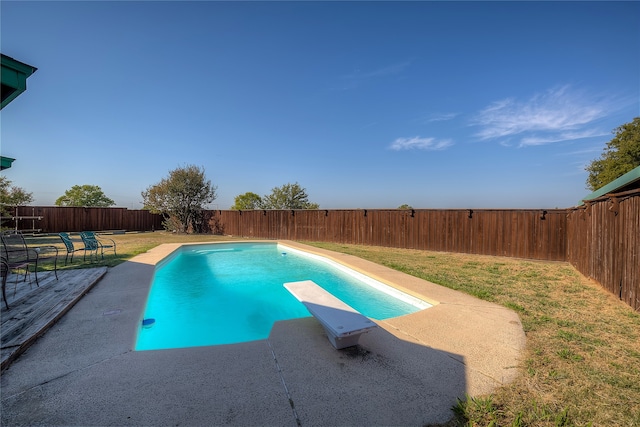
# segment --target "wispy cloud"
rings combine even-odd
[[[428,116],[424,121],[428,123],[433,122],[448,121],[453,119],[459,115],[458,113],[435,113],[437,114],[432,114]]]
[[[478,113],[473,123],[481,128],[476,134],[481,140],[498,139],[519,139],[519,146],[543,145],[557,142],[604,135],[605,133],[592,127],[594,122],[606,116],[610,111],[610,100],[593,100],[584,94],[571,90],[570,86],[562,86],[534,96],[526,101],[519,101],[512,98],[496,101]]]
[[[449,139],[424,138],[417,136],[409,138],[398,138],[391,144],[389,148],[396,151],[417,149],[420,150],[434,151],[443,150],[453,145],[453,141]]]
[[[348,90],[357,88],[368,82],[387,77],[400,75],[410,66],[412,61],[409,60],[373,69],[363,71],[359,69],[339,77],[339,87],[334,88],[334,90]]]
[[[599,153],[603,151],[603,144],[598,144],[600,145],[595,145],[587,148],[573,151],[562,153],[562,155],[570,156],[583,155],[590,155],[590,156],[594,153]]]
[[[406,61],[394,64],[372,70],[366,71],[356,70],[348,74],[343,76],[344,79],[353,80],[367,79],[387,76],[399,74],[409,67],[412,61]]]
[[[562,132],[552,135],[544,137],[539,136],[523,137],[520,142],[521,147],[522,146],[543,145],[557,142],[603,136],[610,134],[593,128],[589,130],[570,132]]]

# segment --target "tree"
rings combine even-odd
[[[55,206],[97,207],[107,207],[115,205],[114,201],[106,196],[98,185],[75,185],[70,189],[65,191],[64,195],[59,197],[55,202]]]
[[[407,204],[404,204],[400,206],[396,209],[401,209],[406,210],[413,209],[412,206],[411,206]]]
[[[263,199],[257,194],[252,192],[248,192],[243,194],[239,195],[234,198],[234,205],[230,208],[236,210],[249,210],[258,209],[262,208],[263,204]]]
[[[293,184],[286,184],[280,187],[273,188],[271,194],[267,195],[263,198],[263,208],[268,209],[319,209],[319,204],[308,202],[308,196],[305,189],[301,187],[297,182]]]
[[[600,158],[593,161],[585,168],[589,173],[587,180],[587,186],[590,190],[594,191],[623,175],[640,165],[640,117],[635,117],[632,122],[624,124],[614,130],[615,137],[608,142]]]
[[[14,207],[27,205],[33,201],[32,193],[27,192],[23,189],[19,187],[13,186],[11,181],[5,176],[0,176],[0,213],[4,216],[9,213],[6,207]]]
[[[191,164],[187,166],[170,171],[168,177],[163,179],[158,183],[149,187],[142,193],[144,208],[163,215],[165,228],[171,230],[178,228],[180,232],[201,232],[204,228],[204,215],[205,205],[216,199],[216,187],[211,185],[211,181],[206,179],[205,170]]]

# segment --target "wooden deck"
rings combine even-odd
[[[58,271],[58,281],[52,272],[38,273],[40,287],[36,286],[33,274],[30,275],[33,283],[18,281],[14,294],[15,274],[9,277],[7,283],[7,298],[10,309],[6,310],[3,300],[0,310],[1,371],[5,369],[32,343],[59,319],[86,293],[107,273],[107,267]]]

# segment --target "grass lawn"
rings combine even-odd
[[[326,243],[311,243],[316,246],[357,256],[456,290],[511,308],[519,314],[527,337],[527,343],[519,378],[490,396],[483,396],[461,402],[454,410],[460,416],[457,425],[488,426],[640,426],[640,315],[601,288],[598,284],[584,277],[568,263],[535,261],[508,258]]]
[[[452,408],[457,417],[448,426],[609,426],[640,427],[640,313],[636,312],[578,272],[569,263],[535,261],[509,258],[315,242],[303,242],[311,245],[357,256],[406,273],[510,308],[519,314],[527,336],[527,343],[518,379],[491,395],[469,398]],[[116,241],[118,256],[110,255],[98,263],[82,262],[82,252],[76,254],[72,268],[100,265],[114,266],[161,243],[238,240],[230,237],[203,235],[191,236],[157,232],[106,236]],[[48,242],[57,244],[64,258],[65,252],[57,237],[32,240],[40,244]]]

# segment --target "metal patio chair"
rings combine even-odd
[[[7,311],[9,307],[6,296],[6,285],[9,273],[10,273],[10,268],[8,262],[5,257],[4,248],[2,251],[2,255],[0,258],[0,275],[2,283],[1,287],[2,291],[2,295]]]
[[[7,278],[11,271],[16,270],[24,270],[24,276],[23,283],[29,275],[29,281],[31,284],[30,273],[30,269],[32,265],[36,283],[39,288],[38,269],[38,263],[46,259],[54,259],[54,275],[58,281],[57,266],[58,249],[54,246],[42,246],[32,247],[28,246],[22,233],[15,231],[4,232],[0,235],[2,243],[2,273],[3,291],[5,291]],[[14,296],[16,291],[18,280],[18,276],[16,276],[16,282],[14,286]],[[6,299],[4,304],[8,307]],[[5,292],[2,297],[6,297]]]
[[[73,263],[73,257],[75,252],[78,251],[85,250],[85,256],[86,254],[86,247],[76,247],[74,243],[69,234],[70,233],[62,232],[57,234],[61,239],[65,246],[66,251],[65,260],[65,267],[70,256],[71,263]]]
[[[85,246],[85,255],[84,259],[86,260],[86,252],[89,251],[90,255],[95,252],[96,260],[98,256],[98,252],[100,252],[101,258],[104,259],[104,254],[105,250],[113,250],[115,256],[117,255],[116,250],[116,244],[114,240],[108,238],[100,237],[95,232],[89,231],[85,231],[80,233],[81,238]]]

